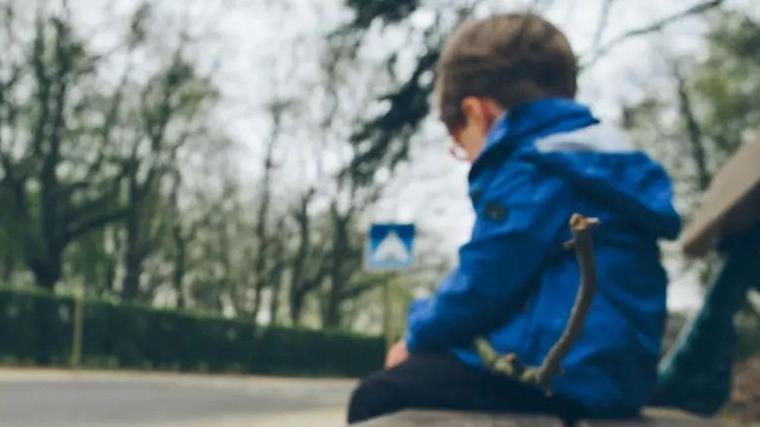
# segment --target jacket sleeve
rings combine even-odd
[[[570,189],[559,180],[543,178],[539,181],[529,173],[515,178],[500,191],[485,195],[476,213],[476,221],[470,241],[461,247],[459,253],[459,265],[444,281],[435,295],[428,299],[416,302],[410,311],[406,341],[410,352],[434,352],[469,345],[476,336],[486,333],[504,323],[522,302],[529,285],[535,280],[542,264],[548,255],[562,250],[561,243],[568,236],[567,223],[572,211]]]

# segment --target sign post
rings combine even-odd
[[[370,271],[404,271],[410,269],[414,262],[414,250],[415,228],[414,224],[382,223],[384,224],[373,224],[369,231],[369,237],[365,257],[365,268]],[[387,348],[393,345],[392,304],[391,283],[386,283],[383,288],[383,325]]]
[[[72,368],[79,368],[81,363],[82,355],[83,328],[84,324],[84,293],[82,288],[78,287],[75,291],[73,297],[73,311],[74,313],[72,327],[72,347],[70,364]]]

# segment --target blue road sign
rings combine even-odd
[[[365,265],[368,270],[376,271],[403,270],[410,268],[414,262],[413,249],[415,234],[415,228],[414,224],[395,224],[388,223],[384,224],[373,224],[370,229],[367,248],[365,256]]]

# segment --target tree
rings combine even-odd
[[[271,244],[271,264],[267,270],[266,281],[270,289],[269,311],[270,325],[278,324],[282,294],[286,271],[289,264],[291,255],[288,251],[287,245],[291,238],[291,234],[286,226],[287,216],[281,216],[275,225],[274,229],[279,234],[273,238]]]
[[[755,44],[760,40],[760,25],[749,17],[739,13],[725,12],[712,17],[707,59],[701,60],[673,57],[665,59],[667,68],[671,69],[672,98],[662,96],[660,89],[652,89],[651,94],[635,104],[624,108],[625,123],[634,133],[638,142],[647,149],[655,153],[679,183],[689,183],[677,186],[677,195],[687,215],[691,214],[701,193],[705,190],[713,175],[747,138],[760,122],[760,109],[752,99],[752,93],[760,88],[760,79],[756,78],[760,65],[757,56],[759,52]],[[684,164],[684,153],[688,153],[688,164]]]
[[[10,237],[19,244],[24,260],[41,287],[51,290],[62,277],[65,249],[86,235],[122,219],[126,220],[126,275],[123,288],[125,298],[133,297],[140,263],[145,256],[140,234],[150,198],[156,199],[159,179],[166,169],[166,164],[185,137],[172,121],[178,116],[190,121],[210,92],[207,81],[196,76],[192,66],[177,52],[167,68],[158,72],[145,86],[131,80],[132,69],[129,60],[123,68],[122,77],[115,86],[104,82],[100,74],[108,56],[90,52],[86,43],[74,32],[68,10],[49,14],[43,9],[37,14],[31,41],[15,34],[15,14],[5,14],[6,41],[10,48],[5,61],[0,103],[3,137],[0,143],[1,186],[11,208],[4,215]],[[148,8],[139,7],[121,46],[128,56],[143,42]],[[140,99],[132,98],[131,93],[141,93]]]
[[[262,303],[262,294],[265,288],[274,286],[271,280],[276,280],[279,284],[283,262],[282,257],[283,245],[279,242],[272,251],[272,242],[278,240],[275,234],[281,232],[284,225],[284,220],[279,222],[273,233],[270,228],[270,221],[273,173],[275,168],[274,160],[275,148],[281,133],[283,124],[283,116],[289,105],[289,101],[275,100],[268,105],[267,109],[271,116],[272,126],[266,147],[263,163],[263,175],[261,181],[256,220],[255,233],[252,237],[256,240],[256,251],[253,268],[254,294],[253,307],[251,317],[257,319]],[[276,301],[277,296],[274,292],[271,296],[272,301]],[[268,263],[274,263],[279,265],[274,267],[269,267]],[[275,269],[274,277],[267,270]]]
[[[122,164],[125,171],[126,192],[125,211],[125,275],[122,283],[121,296],[126,300],[136,298],[139,288],[143,262],[156,246],[164,224],[158,210],[160,202],[164,199],[161,186],[163,179],[172,171],[176,169],[177,151],[182,149],[189,137],[202,133],[202,121],[199,116],[208,100],[213,97],[213,89],[208,79],[197,75],[193,65],[185,59],[180,46],[175,52],[166,68],[147,83],[140,95],[137,121],[142,126],[133,133],[130,149]]]
[[[307,296],[320,288],[328,273],[329,266],[326,247],[322,244],[314,244],[314,234],[313,225],[314,219],[310,214],[309,209],[315,195],[315,190],[311,187],[300,198],[290,213],[297,225],[297,246],[292,261],[288,298],[291,323],[298,326],[302,322],[304,306]]]
[[[0,125],[3,137],[0,142],[1,188],[9,199],[6,218],[12,225],[9,232],[20,245],[24,260],[39,286],[51,291],[61,277],[64,251],[70,244],[89,232],[123,217],[124,211],[118,203],[118,187],[125,171],[108,158],[109,134],[115,123],[109,114],[120,102],[119,94],[93,93],[87,89],[96,84],[98,58],[90,53],[74,33],[66,16],[38,15],[35,21],[33,38],[29,44],[17,48],[15,36],[5,42],[20,56],[7,55],[2,64],[4,77],[0,83]],[[11,18],[6,14],[8,34],[13,34]]]

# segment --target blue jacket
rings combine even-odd
[[[406,342],[410,352],[452,351],[467,364],[483,366],[470,345],[476,336],[486,336],[499,353],[516,353],[524,363],[538,366],[565,327],[578,287],[578,268],[573,251],[563,249],[562,243],[570,238],[567,222],[573,212],[600,218],[602,225],[593,233],[598,275],[598,289],[582,334],[562,362],[563,373],[552,382],[555,393],[574,400],[599,413],[638,410],[652,394],[666,313],[666,274],[661,265],[657,239],[677,237],[681,220],[671,204],[672,192],[670,181],[663,168],[644,154],[633,149],[622,131],[600,124],[587,107],[567,99],[545,99],[518,106],[496,123],[469,174],[469,194],[477,217],[470,240],[459,250],[459,266],[446,278],[433,298],[412,302]]]

